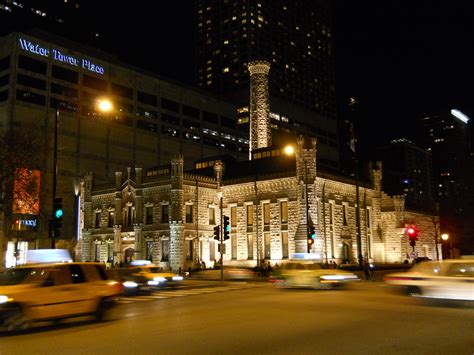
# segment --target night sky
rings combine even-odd
[[[337,100],[340,117],[344,117],[344,108],[350,96],[356,97],[358,104],[356,117],[362,156],[367,159],[375,157],[375,146],[386,143],[392,138],[405,136],[416,141],[416,128],[418,119],[424,115],[455,107],[474,118],[473,92],[474,40],[474,7],[471,1],[455,0],[435,1],[416,0],[412,1],[334,0],[334,42],[336,57],[336,82]],[[194,34],[192,0],[177,0],[161,2],[158,8],[156,2],[134,0],[134,7],[118,6],[111,15],[110,8],[97,9],[99,17],[107,24],[109,30],[104,32],[104,38],[114,46],[123,48],[117,53],[121,59],[136,64],[165,76],[189,83],[193,81],[194,63]],[[135,18],[133,25],[130,20],[131,15]],[[375,130],[382,134],[372,134]]]

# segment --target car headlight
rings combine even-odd
[[[123,281],[123,286],[129,288],[134,288],[138,287],[138,284],[136,282],[130,281],[125,281],[124,283]]]
[[[183,277],[181,276],[173,276],[172,279],[174,281],[179,281],[183,280]]]
[[[345,277],[341,275],[324,275],[320,277],[322,278],[320,279],[327,280],[343,280]]]
[[[0,295],[0,304],[6,303],[7,302],[11,300],[10,298],[5,295]]]
[[[152,280],[159,282],[163,282],[167,280],[163,277],[154,277],[154,279]]]

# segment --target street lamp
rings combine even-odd
[[[441,235],[441,239],[444,241],[450,240],[448,241],[450,241],[449,250],[449,254],[451,259],[453,258],[452,253],[452,241],[449,237],[449,234],[448,233],[444,233]]]
[[[49,235],[51,238],[51,248],[55,250],[56,243],[56,239],[59,235],[56,235],[59,230],[53,223],[55,218],[56,206],[57,179],[58,163],[58,129],[60,113],[60,108],[63,103],[58,103],[55,113],[54,132],[53,164],[52,196],[52,217],[49,223]],[[101,98],[97,100],[97,107],[99,111],[103,112],[107,112],[112,110],[113,106],[110,100],[105,98]]]

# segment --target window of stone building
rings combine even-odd
[[[253,240],[254,242],[253,234],[247,234],[247,247],[248,259],[252,260],[253,258]]]
[[[231,227],[237,227],[237,208],[236,206],[232,206],[231,209],[231,214],[230,219]]]
[[[135,222],[135,208],[131,205],[127,205],[123,211],[123,216],[124,226],[132,226]]]
[[[210,259],[211,261],[216,259],[215,246],[217,242],[213,239],[210,239],[210,243],[209,247],[210,249],[209,251],[210,255]]]
[[[247,204],[247,226],[253,226],[253,205],[249,204],[248,206]]]
[[[371,258],[372,258],[372,231],[370,219],[371,219],[371,210],[368,206],[366,209],[366,223],[367,243],[367,249],[368,257]]]
[[[101,246],[101,244],[99,243],[95,243],[95,254],[94,252],[95,256],[94,261],[96,262],[100,262]]]
[[[236,260],[237,258],[237,236],[238,235],[235,234],[231,235],[231,255],[233,260]]]
[[[281,233],[282,241],[282,258],[287,259],[289,255],[289,249],[288,236],[288,232],[283,232]]]
[[[186,204],[185,209],[185,223],[193,223],[193,205],[190,204]]]
[[[145,224],[153,224],[153,206],[148,206],[147,205],[146,210]]]
[[[282,224],[287,223],[288,223],[288,202],[286,201],[282,201],[280,205],[280,210],[281,222]]]
[[[209,225],[213,225],[216,224],[215,219],[215,208],[213,207],[209,207]]]
[[[186,260],[193,260],[193,240],[186,240]]]
[[[146,260],[153,261],[153,241],[146,241]]]
[[[95,213],[94,228],[100,228],[101,217],[101,213],[102,212],[98,211],[96,212]]]
[[[113,261],[113,257],[114,243],[110,242],[111,243],[107,243],[107,262],[112,263]]]
[[[109,211],[108,216],[108,228],[109,228],[113,227],[115,222],[114,220],[115,216],[115,212],[113,211]]]
[[[264,233],[264,258],[266,259],[270,259],[271,255],[271,234],[269,233]]]
[[[334,207],[335,203],[334,201],[330,201],[329,206],[329,234],[331,253],[331,258],[335,258],[335,241],[334,222]]]
[[[264,203],[263,206],[263,217],[264,225],[269,225],[270,223],[270,204],[268,203]]]
[[[163,205],[162,204],[162,209],[161,222],[164,223],[169,223],[169,205],[167,204]]]
[[[343,203],[342,206],[342,211],[343,225],[346,226],[347,226],[347,204]]]
[[[161,260],[162,262],[166,262],[169,261],[169,240],[162,240],[162,255]]]

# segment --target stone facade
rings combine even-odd
[[[121,263],[127,263],[134,258],[148,259],[160,266],[178,271],[187,269],[202,261],[211,266],[220,259],[218,243],[213,237],[213,227],[221,224],[220,196],[222,196],[222,214],[230,217],[231,223],[230,239],[225,241],[224,265],[254,266],[264,259],[275,265],[306,253],[307,244],[306,205],[310,223],[315,226],[317,237],[309,253],[310,257],[324,262],[333,260],[338,263],[357,263],[358,247],[356,235],[356,187],[353,181],[315,170],[316,142],[312,140],[310,148],[304,148],[301,138],[297,144],[295,164],[293,172],[266,174],[236,181],[225,176],[225,163],[215,164],[213,177],[183,172],[183,157],[177,157],[161,175],[141,177],[141,169],[136,169],[133,177],[130,168],[125,179],[117,172],[115,185],[94,186],[91,174],[85,177],[82,184],[81,220],[83,224],[80,243],[82,260]],[[400,263],[415,256],[405,234],[405,226],[416,224],[421,231],[415,250],[417,255],[436,259],[435,235],[440,235],[432,215],[405,210],[403,196],[389,197],[381,189],[381,164],[372,170],[372,184],[366,183],[359,188],[361,231],[361,252],[364,257],[380,263]]]

